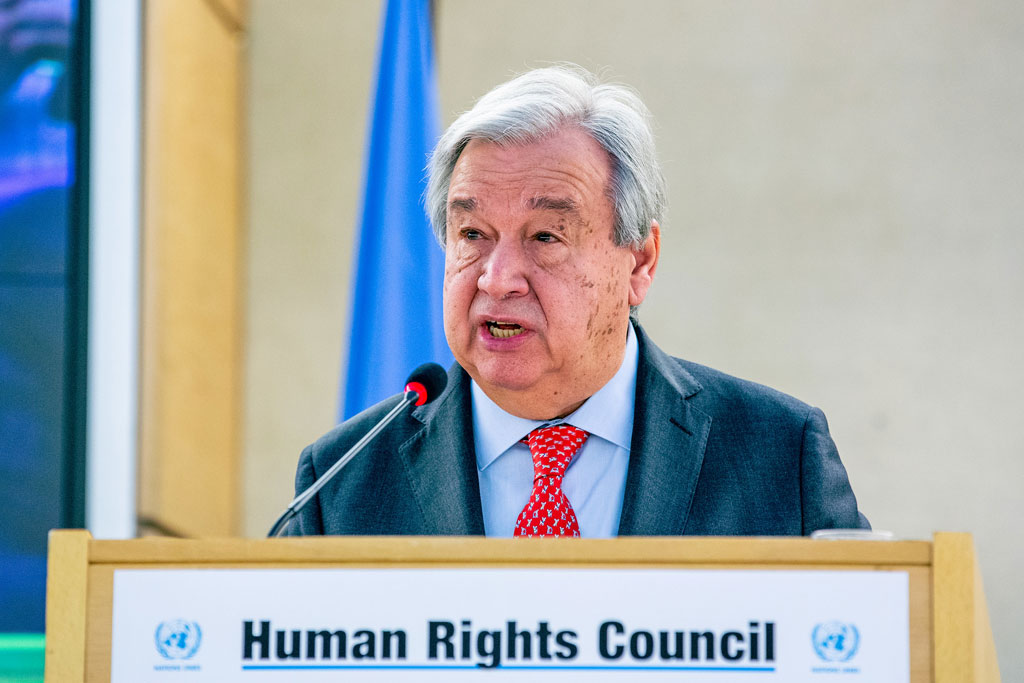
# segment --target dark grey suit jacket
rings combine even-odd
[[[690,362],[666,356],[638,326],[639,358],[633,435],[619,535],[803,535],[822,528],[869,527],[860,512],[822,411],[776,391]],[[447,388],[437,400],[399,417],[310,502],[290,524],[290,534],[478,535],[484,532],[472,429],[470,383],[467,373],[456,364],[450,369]],[[302,451],[296,478],[296,493],[309,486],[400,399],[396,395],[345,422]]]

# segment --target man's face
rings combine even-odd
[[[621,365],[627,334],[629,306],[642,302],[656,267],[659,235],[656,223],[646,244],[639,251],[613,244],[614,212],[608,193],[611,168],[607,153],[584,131],[569,127],[531,144],[504,147],[478,139],[470,142],[459,157],[449,185],[444,294],[444,322],[446,337],[455,357],[493,401],[510,413],[537,420],[568,414],[605,384]]]

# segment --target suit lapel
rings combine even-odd
[[[456,364],[449,372],[449,388],[434,402],[414,411],[411,415],[425,425],[399,448],[409,482],[424,521],[424,527],[411,533],[431,535],[483,535],[484,529],[478,478],[472,446],[474,441],[472,432],[471,405],[468,375]]]
[[[712,418],[688,404],[687,400],[701,390],[701,385],[672,359],[655,346],[638,325],[636,329],[640,349],[631,453],[618,535],[681,535],[684,530],[703,460]]]

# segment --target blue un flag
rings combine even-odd
[[[453,361],[443,335],[441,295],[444,257],[432,234],[422,203],[427,158],[440,133],[439,108],[434,69],[430,0],[388,0],[384,9],[376,83],[370,127],[361,222],[358,237],[346,378],[342,398],[342,418],[347,418],[402,389],[407,374],[420,363],[433,360],[447,367]]]

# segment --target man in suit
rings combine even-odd
[[[446,337],[456,359],[445,391],[437,400],[401,416],[312,501],[292,523],[290,534],[445,534],[613,536],[620,535],[734,534],[741,535],[806,534],[821,528],[866,527],[821,412],[779,392],[664,354],[635,321],[658,266],[664,193],[646,108],[632,92],[570,67],[534,70],[492,90],[445,132],[432,155],[427,201],[435,231],[445,249],[444,322]],[[344,423],[302,452],[296,482],[298,492],[312,483],[395,404],[396,396]]]

